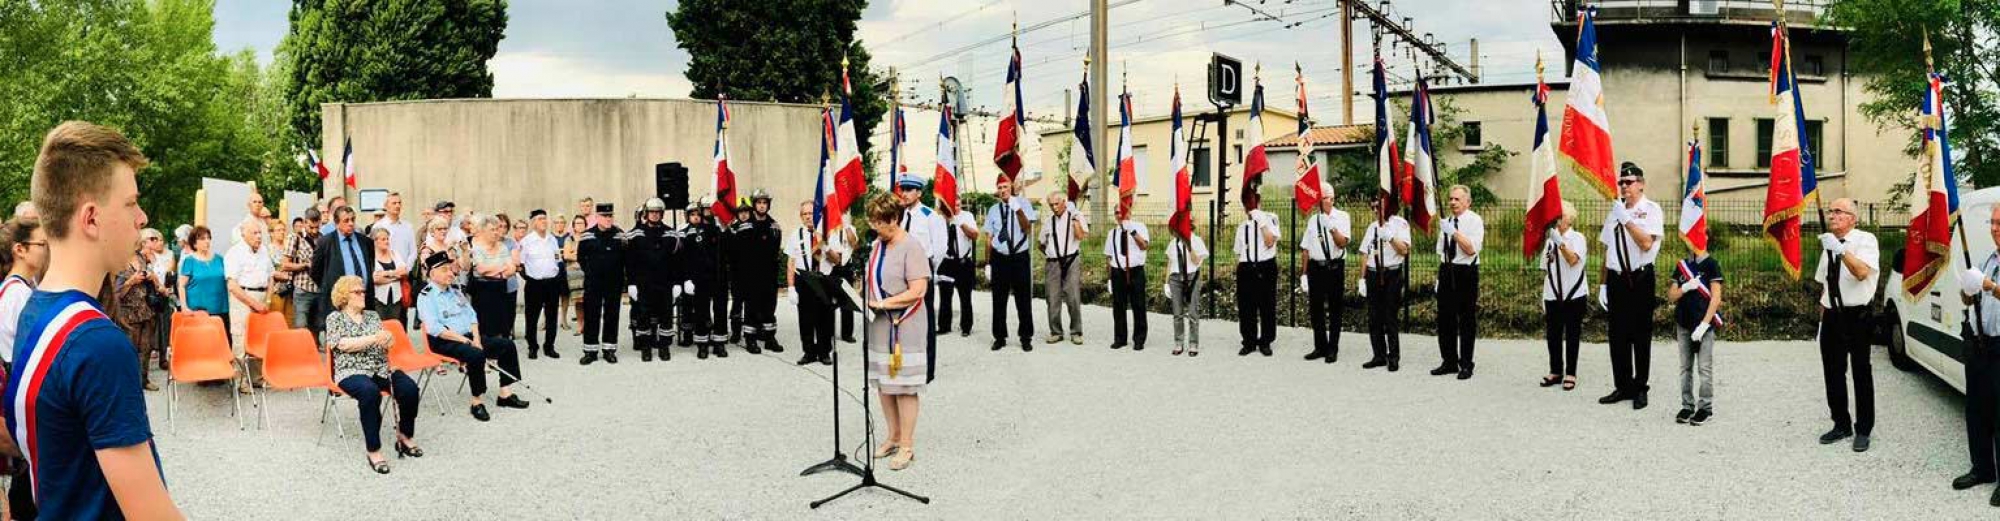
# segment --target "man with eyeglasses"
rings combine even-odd
[[[1996,465],[1996,448],[2000,448],[2000,432],[1996,432],[1996,414],[2000,414],[2000,376],[1996,371],[2000,369],[2000,282],[2000,250],[1988,254],[1977,269],[1967,268],[1959,277],[1967,311],[1977,313],[1970,319],[1978,321],[1972,329],[1975,336],[1965,343],[1964,357],[1966,398],[1964,402],[1966,427],[1971,465],[1969,472],[1953,480],[1953,490],[1963,490],[1995,482],[2000,475],[2000,465]],[[2000,206],[1994,206],[1986,222],[1993,237],[2000,245]],[[1989,498],[1989,505],[2000,506],[2000,487]]]
[[[1006,310],[1008,298],[1014,298],[1018,321],[1017,332],[1021,348],[1024,352],[1031,351],[1034,332],[1029,301],[1030,297],[1029,234],[1038,215],[1031,201],[1013,191],[1013,179],[1003,176],[997,180],[995,196],[999,201],[988,210],[983,231],[989,236],[988,251],[993,307],[993,341],[991,349],[997,351],[1005,346],[1008,336]]]
[[[1857,220],[1852,199],[1840,198],[1827,206],[1827,233],[1820,234],[1822,254],[1812,276],[1822,287],[1818,302],[1822,311],[1822,321],[1818,338],[1828,406],[1834,427],[1819,438],[1820,444],[1831,444],[1852,436],[1852,451],[1867,452],[1874,421],[1874,399],[1870,353],[1871,323],[1870,304],[1874,297],[1879,276],[1879,249],[1877,240],[1871,233],[1856,229]],[[1854,405],[1853,416],[1849,414],[1847,376],[1852,364]]]
[[[309,275],[319,288],[330,289],[342,276],[355,276],[364,281],[371,280],[375,266],[373,241],[356,231],[356,216],[353,207],[337,206],[332,211],[332,233],[326,233],[319,237],[314,248]],[[311,330],[317,333],[323,330],[325,317],[334,309],[330,295],[322,291],[315,300],[317,308],[309,317]],[[366,309],[375,309],[379,304],[371,291],[367,298]]]
[[[1614,390],[1599,400],[1600,404],[1613,404],[1630,399],[1633,410],[1644,409],[1648,404],[1650,362],[1653,312],[1659,302],[1654,293],[1656,277],[1654,266],[1663,233],[1663,212],[1659,205],[1644,196],[1645,183],[1643,170],[1631,162],[1621,164],[1618,186],[1620,198],[1612,203],[1598,240],[1607,247],[1599,302],[1609,310],[1609,344]]]

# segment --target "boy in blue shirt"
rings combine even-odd
[[[149,162],[131,142],[114,130],[83,122],[67,122],[48,133],[33,173],[32,194],[49,242],[50,268],[23,310],[13,348],[15,352],[3,405],[8,433],[19,443],[29,464],[32,489],[43,519],[182,519],[165,486],[139,381],[140,362],[129,339],[109,320],[93,296],[108,275],[130,262],[139,232],[148,220],[139,205],[135,176]]]

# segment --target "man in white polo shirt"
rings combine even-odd
[[[1654,266],[1663,233],[1663,210],[1644,195],[1645,183],[1643,170],[1628,161],[1621,166],[1618,183],[1621,199],[1612,203],[1598,240],[1607,246],[1600,295],[1609,311],[1609,344],[1615,390],[1598,401],[1603,405],[1631,399],[1633,409],[1644,409],[1647,404],[1653,312],[1659,302],[1654,293],[1656,277]]]

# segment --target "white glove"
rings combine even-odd
[[[1299,282],[1297,292],[1304,294],[1309,294],[1309,280],[1307,276],[1301,275],[1299,278]]]
[[[1703,286],[1698,278],[1689,280],[1681,284],[1680,287],[1681,291],[1686,292],[1694,292],[1699,290]]]
[[[1822,233],[1818,237],[1822,245],[1823,249],[1835,255],[1844,254],[1845,244],[1831,233]]]
[[[627,292],[628,297],[634,301],[638,301],[638,289],[636,285],[628,285]]]
[[[1622,201],[1612,201],[1610,219],[1614,224],[1621,225],[1630,220],[1629,214]]]
[[[1162,286],[1163,294],[1171,298],[1172,292],[1172,283],[1170,277],[1162,277]]]
[[[671,295],[674,300],[679,300],[682,295],[682,289],[680,285],[676,285],[671,288]]]
[[[1107,278],[1106,287],[1107,294],[1115,292],[1115,288],[1113,282]]]
[[[800,304],[799,289],[797,288],[791,288],[793,289],[787,292],[787,301],[791,304],[795,306]]]
[[[991,272],[991,266],[989,265],[982,268],[982,273],[987,280],[992,281],[993,279]]]
[[[1609,311],[1608,286],[1600,284],[1598,295],[1598,302],[1602,308]]]
[[[1962,293],[1966,296],[1971,296],[1980,293],[1984,286],[1985,279],[1983,274],[1976,270],[1967,268],[1959,274],[1959,281]]]
[[[1705,335],[1709,334],[1711,322],[1703,322],[1695,327],[1690,334],[1690,340],[1697,343],[1701,341]]]
[[[682,286],[682,294],[691,296],[696,294],[696,287],[692,281],[685,281]]]
[[[1455,236],[1456,230],[1451,219],[1440,219],[1440,228],[1442,232],[1442,237],[1449,238]]]
[[[1369,284],[1364,281],[1363,283],[1358,285],[1358,292],[1361,297],[1366,298],[1368,295],[1368,288]]]

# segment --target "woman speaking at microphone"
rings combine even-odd
[[[891,196],[884,194],[871,198],[866,209],[868,224],[877,236],[864,271],[864,301],[873,314],[868,323],[868,378],[877,388],[889,435],[875,453],[876,458],[894,457],[890,462],[891,470],[903,470],[914,459],[913,436],[919,409],[918,395],[931,380],[934,358],[926,343],[928,323],[925,319],[924,298],[932,275],[925,247],[898,226],[905,209]]]

